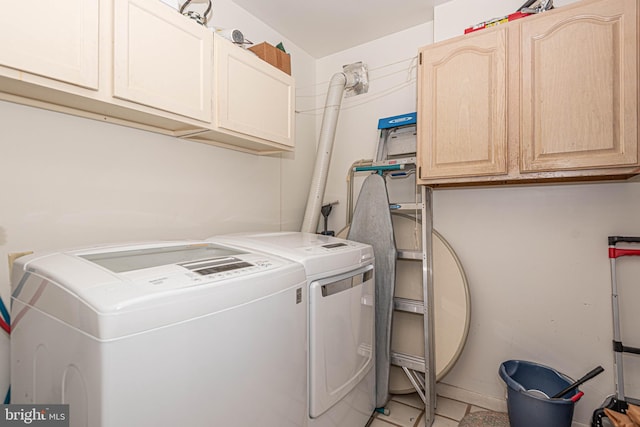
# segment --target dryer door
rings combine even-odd
[[[369,265],[344,274],[314,281],[310,284],[310,317],[309,321],[310,335],[309,371],[310,417],[314,418],[318,417],[354,389],[374,366],[374,276],[373,266]],[[376,390],[371,390],[372,397]]]

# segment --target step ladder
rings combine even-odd
[[[394,297],[394,311],[418,314],[423,316],[425,350],[423,357],[391,351],[391,364],[401,368],[425,405],[425,426],[431,426],[434,420],[436,399],[435,386],[435,377],[433,285],[432,235],[433,231],[432,208],[432,192],[430,187],[421,186],[418,193],[415,182],[416,160],[416,112],[403,115],[380,119],[378,125],[380,134],[375,157],[370,166],[365,165],[354,167],[355,171],[374,171],[383,175],[388,180],[400,181],[406,179],[414,196],[414,201],[404,201],[390,200],[391,213],[401,213],[412,216],[421,221],[422,251],[397,248],[397,260],[413,260],[422,262],[422,280],[423,300],[418,300]]]

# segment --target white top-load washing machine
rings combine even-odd
[[[240,248],[278,255],[302,263],[305,268],[309,285],[309,315],[308,319],[309,341],[309,358],[308,425],[316,427],[346,427],[365,426],[375,407],[374,328],[374,256],[371,246],[328,236],[296,232],[277,232],[275,233],[249,234],[245,233],[217,236],[207,240],[228,244]]]
[[[176,427],[247,426],[298,427],[306,423],[306,303],[306,276],[301,264],[269,254],[234,249],[215,243],[186,241],[105,247],[28,256],[15,261],[12,277],[12,328],[11,362],[12,404],[69,404],[71,427]]]

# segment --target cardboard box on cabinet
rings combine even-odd
[[[258,56],[258,57],[291,76],[291,70],[290,55],[282,50],[275,47],[266,42],[264,42],[248,48]]]

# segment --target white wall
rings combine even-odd
[[[586,394],[576,406],[574,421],[587,426],[593,411],[614,390],[611,319],[609,264],[607,256],[607,235],[640,235],[640,181],[630,182],[458,189],[437,189],[434,193],[434,224],[456,251],[464,267],[470,284],[472,311],[469,338],[459,361],[439,386],[459,392],[460,396],[487,396],[489,403],[504,404],[506,388],[497,373],[500,363],[509,359],[530,360],[553,367],[576,379],[600,364],[607,371],[581,387]],[[430,23],[318,60],[317,69],[318,82],[325,82],[345,64],[361,60],[370,65],[371,94],[344,100],[339,122],[325,201],[341,201],[330,217],[330,229],[339,230],[345,225],[346,176],[350,165],[358,159],[371,158],[377,141],[377,119],[415,110],[415,82],[387,93],[386,89],[401,84],[407,63],[380,68],[414,56],[418,47],[432,42]],[[478,3],[474,0],[453,0],[436,8],[433,27],[437,41],[461,34],[465,28],[478,22],[513,12],[523,1],[509,0]],[[632,326],[640,322],[640,315],[633,306],[640,296],[640,292],[627,285],[624,323],[628,345],[640,345],[640,335]],[[639,396],[640,361],[626,359],[629,396]],[[446,333],[446,326],[435,325],[437,333]],[[555,2],[558,7],[569,2]],[[633,271],[624,277],[633,278]],[[390,77],[381,77],[396,72]]]
[[[300,229],[310,177],[309,165],[315,150],[315,122],[304,117],[296,122],[296,153],[261,157],[119,126],[0,101],[0,178],[3,184],[3,196],[0,200],[0,258],[6,260],[8,253],[32,250],[36,251],[111,242],[167,239],[195,239],[221,233],[255,230],[283,230]],[[308,85],[315,81],[315,59],[231,2],[221,0],[215,2],[213,24],[241,28],[247,37],[256,43],[266,40],[274,45],[282,41],[292,56],[292,72],[297,84]],[[8,383],[8,340],[3,332],[0,336],[0,399],[4,398]],[[0,262],[0,294],[8,305],[10,291],[7,262]],[[305,99],[297,104],[304,107]]]
[[[576,407],[575,421],[587,424],[591,413],[613,389],[610,283],[607,241],[607,235],[640,235],[640,182],[519,187],[437,190],[434,194],[434,226],[446,237],[461,259],[470,283],[472,313],[469,337],[459,362],[441,382],[469,391],[498,398],[504,398],[505,386],[496,374],[500,363],[509,359],[529,360],[550,366],[576,379],[600,364],[607,371],[581,387],[586,394]],[[625,309],[629,344],[640,343],[640,334],[630,326],[639,322],[637,310],[629,303]],[[638,292],[628,285],[623,288],[627,303],[638,301]],[[637,366],[631,359],[628,374],[635,384],[630,390],[637,390]]]

